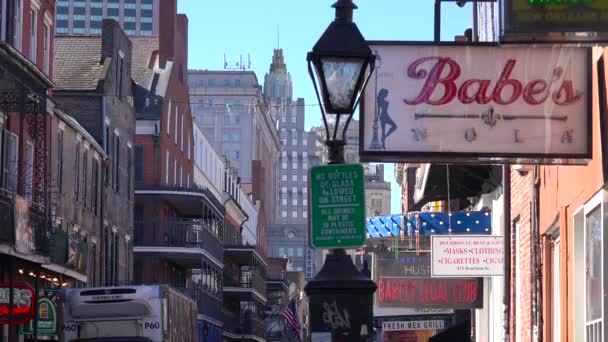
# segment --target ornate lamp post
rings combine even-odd
[[[370,144],[369,149],[382,149],[382,145],[379,140],[378,132],[379,124],[378,126],[379,118],[379,113],[377,106],[376,104],[375,115],[373,125],[373,131],[372,140]],[[378,93],[378,75],[379,69],[381,65],[381,59],[380,55],[376,51],[375,56],[375,82],[374,93],[376,97]]]
[[[347,129],[364,88],[369,80],[374,68],[375,57],[353,20],[353,10],[357,8],[351,0],[338,0],[333,6],[336,12],[335,18],[307,56],[309,72],[320,104],[326,135],[325,143],[328,148],[328,164],[343,164]],[[357,270],[350,256],[342,249],[334,249],[326,258],[324,265],[315,278],[308,282],[304,290],[309,298],[310,326],[313,337],[317,334],[331,335],[333,341],[371,341],[373,328],[373,294],[376,289],[375,283]]]

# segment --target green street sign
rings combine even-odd
[[[310,195],[310,242],[313,247],[330,249],[335,248],[358,248],[364,244],[366,235],[365,230],[365,199],[363,167],[359,164],[344,165],[315,166],[311,169],[309,183],[311,188]]]

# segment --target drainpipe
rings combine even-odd
[[[539,252],[541,238],[540,238],[539,215],[539,179],[538,166],[533,166],[532,185],[531,214],[531,243],[532,247],[531,251],[532,295],[531,315],[532,319],[531,330],[531,342],[539,341],[543,341],[542,325],[543,327],[542,314],[542,260],[540,250]],[[537,330],[535,331],[535,326]]]
[[[504,207],[503,211],[504,239],[504,290],[503,302],[504,312],[503,322],[504,326],[504,341],[506,342],[510,341],[510,323],[511,281],[511,185],[510,181],[511,177],[511,170],[509,165],[503,165],[503,174],[502,178],[503,186],[503,203]]]

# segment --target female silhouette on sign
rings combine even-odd
[[[377,95],[377,114],[381,125],[382,135],[381,142],[383,150],[386,148],[385,145],[386,138],[396,130],[397,126],[394,122],[389,115],[388,110],[389,102],[385,99],[388,95],[389,91],[385,88],[381,88]],[[387,125],[391,127],[386,132],[386,128]]]

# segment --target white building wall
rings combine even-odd
[[[504,314],[503,296],[504,294],[504,277],[486,277],[484,280],[484,298],[483,309],[475,309],[475,337],[477,342],[498,341],[502,341],[504,333]],[[500,236],[504,235],[503,217],[504,215],[504,204],[502,191],[500,187],[492,193],[483,196],[474,210],[480,210],[485,207],[490,209],[492,214],[492,235]]]
[[[257,240],[257,229],[259,209],[259,203],[254,204],[251,199],[242,188],[240,188],[239,199],[239,204],[243,209],[247,213],[248,219],[243,225],[242,239],[245,244],[255,245]]]
[[[218,201],[222,202],[222,196],[224,177],[223,178],[225,166],[224,160],[214,149],[211,144],[204,135],[199,125],[195,122],[193,122],[194,152],[194,159],[195,163],[194,174],[194,183],[198,186],[207,188],[211,191]]]

